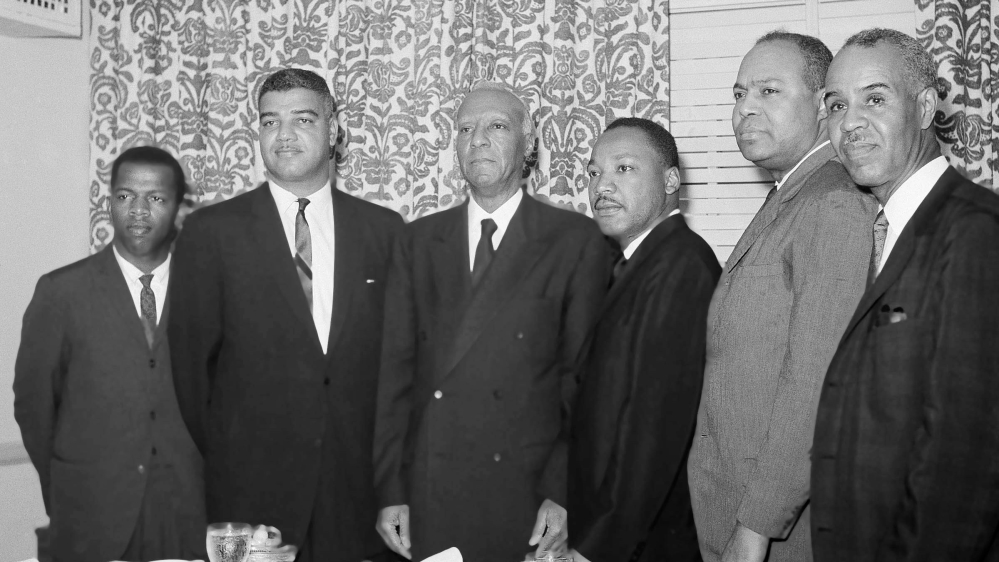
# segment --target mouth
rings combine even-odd
[[[147,234],[152,231],[152,226],[146,223],[130,223],[125,226],[127,231],[134,236],[143,236]]]
[[[623,206],[617,202],[609,198],[601,197],[593,204],[593,209],[595,214],[607,215],[623,209]]]
[[[746,128],[744,129],[740,129],[736,132],[736,136],[741,139],[745,139],[750,140],[762,136],[764,133],[764,131],[757,129]]]
[[[840,145],[845,156],[851,159],[856,159],[864,156],[870,153],[876,149],[876,145],[874,144],[862,141],[844,141]]]
[[[288,146],[277,148],[274,152],[279,155],[292,155],[297,154],[302,152],[302,150],[297,148]]]

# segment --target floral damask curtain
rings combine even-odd
[[[941,146],[950,163],[962,171],[966,177],[986,187],[999,189],[999,78],[999,0],[915,0],[917,11],[917,34],[938,63],[938,85],[942,101],[935,119]]]
[[[462,202],[465,187],[457,167],[452,141],[453,117],[462,96],[475,81],[494,78],[511,86],[530,102],[540,138],[536,168],[529,187],[541,197],[586,212],[585,160],[599,130],[616,117],[636,114],[668,125],[668,0],[90,0],[92,16],[91,207],[91,245],[96,251],[112,237],[107,200],[111,162],[123,149],[140,144],[157,144],[178,156],[188,173],[196,203],[227,199],[265,180],[256,140],[258,135],[256,94],[263,77],[276,69],[291,66],[311,69],[328,79],[338,103],[341,132],[336,161],[339,188],[397,211],[409,220]]]

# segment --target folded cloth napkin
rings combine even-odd
[[[421,562],[462,562],[462,557],[459,550],[455,547],[453,547],[430,557]]]

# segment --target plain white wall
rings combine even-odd
[[[89,93],[88,24],[85,18],[84,38],[54,39],[0,37],[0,113],[3,117],[0,127],[0,452],[17,451],[21,436],[13,416],[13,370],[20,337],[21,320],[40,274],[88,256],[89,208],[88,188],[89,128]],[[0,562],[23,560],[36,556],[34,528],[47,523],[36,473],[31,464],[0,465]]]

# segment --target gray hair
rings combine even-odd
[[[804,69],[803,78],[805,85],[814,93],[825,87],[825,78],[833,56],[827,46],[820,40],[811,36],[780,30],[774,30],[760,37],[755,44],[769,43],[779,41],[789,42],[797,47],[804,61]]]
[[[895,48],[901,55],[913,96],[927,88],[936,89],[937,77],[937,69],[935,61],[918,40],[906,34],[896,30],[883,28],[873,28],[856,33],[848,38],[843,47],[872,48],[883,42],[888,44]]]
[[[526,101],[511,88],[504,83],[493,81],[481,81],[476,83],[469,89],[469,93],[482,90],[504,92],[510,95],[519,101],[521,105],[523,115],[521,125],[522,132],[526,139],[526,149],[528,154],[532,153],[537,133],[536,128],[532,118],[530,109]]]

